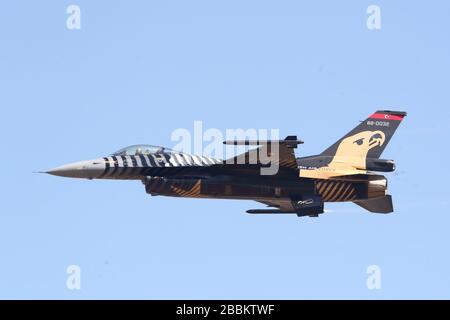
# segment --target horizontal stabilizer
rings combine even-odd
[[[364,200],[354,201],[354,203],[367,210],[371,212],[378,213],[389,213],[393,212],[393,206],[392,199],[391,195],[387,195],[381,198]]]

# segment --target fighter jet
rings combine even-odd
[[[256,200],[269,208],[247,210],[252,214],[295,214],[300,217],[305,216],[316,217],[324,212],[324,202],[352,202],[373,213],[388,213],[393,212],[392,196],[388,194],[386,177],[375,172],[391,172],[395,170],[394,160],[379,159],[407,112],[380,110],[371,115],[343,137],[320,154],[306,157],[296,157],[294,150],[303,142],[295,136],[289,136],[282,140],[238,140],[224,141],[224,144],[253,146],[253,148],[242,154],[226,160],[197,155],[192,155],[153,145],[135,145],[124,148],[108,156],[92,160],[71,163],[47,171],[48,174],[65,177],[95,179],[140,180],[145,186],[146,192],[153,196]],[[277,169],[274,174],[262,174],[262,169],[275,165]]]

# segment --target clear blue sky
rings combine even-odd
[[[0,298],[286,298],[450,298],[450,216],[448,183],[450,82],[449,1],[190,1],[9,1],[2,3],[0,14],[0,85],[2,169],[0,212]],[[144,143],[171,146],[170,135],[175,128],[192,128],[194,120],[202,120],[206,128],[280,128],[281,135],[296,134],[306,142],[297,151],[298,156],[319,153],[376,109],[384,108],[404,110],[409,113],[382,157],[396,159],[398,170],[388,175],[396,212],[390,215],[372,215],[351,203],[326,205],[330,212],[316,219],[291,216],[251,216],[244,211],[260,205],[249,201],[223,201],[149,197],[140,182],[74,180],[32,173],[69,162],[103,156],[129,144]],[[366,28],[366,7],[374,3],[381,7],[382,30],[371,31]],[[366,266],[378,264],[382,271],[382,290],[366,289]],[[66,7],[71,3],[81,6],[81,30],[66,29]],[[66,289],[66,267],[73,264],[81,266],[81,291]]]

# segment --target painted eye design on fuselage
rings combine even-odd
[[[364,138],[361,138],[353,142],[355,144],[359,145],[359,146],[363,144],[364,140]]]

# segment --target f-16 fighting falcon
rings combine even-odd
[[[296,136],[289,136],[283,140],[238,140],[224,141],[224,144],[256,146],[256,148],[224,161],[203,156],[191,155],[162,147],[147,145],[135,145],[120,150],[106,157],[64,165],[47,171],[48,174],[65,177],[95,179],[141,180],[145,186],[146,192],[154,196],[256,200],[269,208],[247,210],[253,214],[272,214],[291,213],[300,216],[316,217],[324,211],[324,202],[352,202],[373,213],[393,213],[392,197],[387,192],[387,177],[374,172],[391,172],[395,170],[394,160],[379,159],[382,153],[407,112],[381,110],[374,113],[343,137],[320,154],[311,156],[296,158],[294,151],[301,142]],[[268,175],[261,174],[261,170],[269,165],[262,159],[261,154],[270,155],[270,159],[276,159],[277,173]]]

